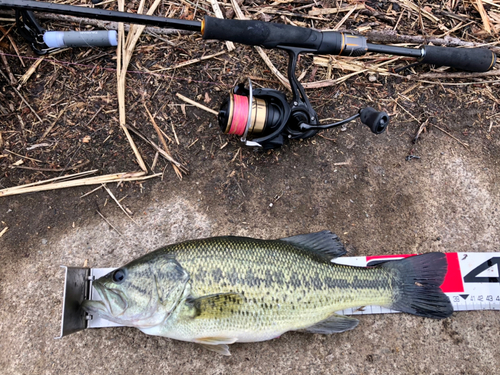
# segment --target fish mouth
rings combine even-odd
[[[106,305],[101,301],[90,300],[86,300],[82,303],[81,307],[82,305],[83,310],[89,314],[103,315],[109,312]]]
[[[128,304],[119,291],[110,289],[96,282],[94,282],[93,286],[101,300],[86,300],[82,303],[82,307],[88,314],[95,314],[104,318],[112,318],[120,316],[126,311]]]

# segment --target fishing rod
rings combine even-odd
[[[303,87],[294,74],[300,53],[323,54],[358,57],[370,52],[401,56],[412,57],[419,63],[447,66],[462,70],[474,72],[484,72],[489,70],[496,64],[496,55],[490,50],[483,48],[468,49],[431,46],[424,46],[420,48],[408,48],[368,43],[366,37],[333,31],[320,31],[308,28],[253,20],[241,20],[221,19],[205,16],[201,22],[84,7],[27,0],[0,0],[0,8],[15,8],[18,25],[27,29],[35,45],[52,43],[52,38],[43,38],[43,29],[37,24],[32,12],[36,11],[90,18],[109,21],[129,23],[199,32],[204,40],[213,39],[269,48],[275,48],[286,51],[289,57],[288,76],[293,98],[288,102],[286,95],[278,90],[263,88],[253,89],[250,78],[247,85],[240,83],[233,88],[228,97],[224,99],[218,115],[219,126],[223,132],[240,136],[242,144],[268,149],[281,147],[286,139],[304,139],[314,136],[318,131],[342,125],[358,118],[376,134],[384,132],[390,120],[386,112],[367,107],[344,120],[329,124],[320,125],[317,115],[310,103]],[[103,42],[99,45],[113,45],[114,40],[112,36],[102,34],[94,39]],[[75,36],[65,44],[63,40],[60,44],[78,46],[87,44],[94,45],[85,40],[79,44],[73,41],[79,37]]]

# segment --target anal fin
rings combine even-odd
[[[198,344],[208,350],[215,352],[221,355],[227,356],[231,356],[228,345],[224,344],[213,345],[205,344],[200,344],[202,343]]]
[[[309,327],[302,330],[302,332],[324,334],[339,333],[350,330],[354,329],[358,325],[359,321],[358,319],[343,316],[338,314],[334,314],[326,319],[314,325]]]
[[[194,342],[202,346],[208,350],[215,352],[222,355],[229,356],[231,355],[229,351],[228,343],[229,345],[237,341],[237,338],[225,337],[206,337],[204,338],[195,339]]]

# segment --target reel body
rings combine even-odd
[[[218,117],[219,125],[222,131],[227,134],[234,134],[241,137],[241,141],[248,146],[256,146],[265,149],[277,148],[283,145],[285,138],[307,138],[316,134],[317,130],[302,131],[299,127],[301,123],[315,121],[316,113],[309,113],[308,108],[298,103],[290,105],[287,101],[285,94],[280,91],[271,89],[252,89],[252,84],[249,78],[247,88],[242,83],[234,87],[229,96],[225,98],[221,106]],[[247,140],[250,135],[253,140]]]
[[[222,103],[218,116],[219,126],[224,133],[240,136],[241,141],[244,145],[254,147],[261,147],[265,150],[282,147],[286,139],[305,139],[313,136],[320,130],[342,125],[359,117],[363,123],[370,127],[373,133],[379,134],[384,131],[389,122],[389,115],[385,112],[379,112],[372,108],[368,107],[361,110],[356,114],[346,119],[336,123],[324,125],[320,125],[317,116],[306,95],[303,87],[298,81],[294,74],[298,55],[302,52],[313,52],[290,47],[280,47],[288,52],[289,56],[288,75],[293,96],[292,101],[288,102],[285,94],[279,90],[269,89],[252,89],[252,81],[248,78],[248,87],[243,83],[236,85]]]

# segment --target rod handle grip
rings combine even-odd
[[[475,48],[471,49],[463,48],[455,48],[431,46],[425,46],[423,49],[425,53],[423,58],[419,61],[423,63],[451,67],[466,71],[477,72],[486,72],[495,66],[496,60],[496,54],[487,49],[481,48]]]
[[[313,29],[253,20],[240,20],[222,19],[205,16],[202,26],[202,31],[203,39],[215,39],[225,41],[230,41],[247,45],[256,46],[261,46],[266,48],[287,47],[297,47],[307,49],[317,50],[321,44],[322,38],[322,33]]]

